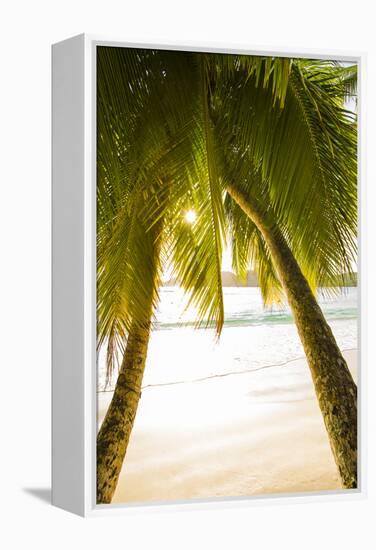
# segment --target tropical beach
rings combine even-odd
[[[358,489],[357,345],[357,65],[326,60],[98,46],[97,51],[97,381],[98,403],[96,459],[97,504],[200,499],[303,492]]]
[[[225,288],[225,326],[220,342],[216,342],[211,330],[196,330],[190,326],[195,313],[184,311],[184,296],[179,288],[161,288],[161,297],[156,326],[160,328],[153,333],[150,343],[139,412],[136,419],[124,466],[113,499],[113,503],[180,500],[339,490],[341,485],[314,393],[311,377],[288,307],[273,308],[265,312],[258,288]],[[355,380],[357,376],[357,288],[346,288],[335,296],[321,298],[321,304],[327,316]],[[102,372],[98,395],[98,429],[113,395],[113,387],[105,385],[104,358],[101,358]]]
[[[202,381],[192,388],[193,383],[176,386],[150,387],[143,390],[142,406],[136,420],[125,463],[113,499],[113,503],[164,501],[262,495],[341,490],[341,484],[312,387],[306,362],[301,358],[285,365],[229,378]],[[99,397],[99,422],[101,422],[112,395],[101,393]],[[357,350],[343,353],[356,380]],[[211,396],[209,405],[207,398]]]

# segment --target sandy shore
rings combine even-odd
[[[182,499],[257,495],[261,494],[327,490],[340,488],[339,480],[305,360],[300,359],[281,366],[267,367],[248,373],[235,374],[196,382],[144,388],[130,443],[113,502],[177,500]],[[113,393],[99,393],[99,423],[102,419]],[[355,379],[357,354],[356,350],[344,352]]]

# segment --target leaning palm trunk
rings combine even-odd
[[[117,484],[127,448],[141,394],[141,387],[144,371],[150,332],[150,321],[141,326],[136,325],[130,330],[128,338],[127,345],[118,377],[113,397],[97,437],[97,503],[110,503]]]
[[[276,225],[269,222],[263,210],[242,191],[234,185],[230,185],[227,190],[231,196],[259,229],[268,246],[292,311],[299,335],[306,354],[319,404],[328,434],[332,450],[344,488],[357,488],[357,389],[347,365],[340,351],[330,328],[308,284],[283,235]]]

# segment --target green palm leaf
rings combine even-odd
[[[161,269],[157,269],[157,275],[149,269],[155,254],[155,242],[161,239],[160,256],[166,263],[172,263],[181,284],[191,295],[191,299],[198,311],[198,323],[214,321],[219,333],[223,323],[223,303],[220,272],[224,220],[222,194],[215,180],[216,176],[213,160],[210,123],[197,76],[202,69],[196,58],[188,54],[182,57],[173,51],[162,56],[147,54],[153,63],[146,70],[136,73],[133,67],[134,55],[132,51],[130,62],[123,53],[120,60],[117,51],[107,48],[101,53],[102,70],[98,92],[98,184],[97,188],[98,252],[98,348],[107,343],[107,364],[109,374],[113,369],[116,350],[134,321],[142,318],[150,286],[150,277],[154,277],[154,308],[157,303]],[[188,227],[183,215],[193,204],[197,209],[197,220],[193,227]],[[126,86],[129,63],[132,87]]]
[[[356,130],[355,117],[344,109],[340,80],[333,80],[329,87],[327,76],[334,64],[315,62],[305,63],[293,62],[283,110],[274,106],[273,89],[258,86],[255,80],[249,79],[245,85],[238,81],[216,91],[222,99],[213,109],[218,133],[222,139],[224,153],[230,161],[231,173],[226,175],[259,199],[267,200],[285,233],[296,256],[312,285],[329,284],[338,279],[338,274],[351,270],[351,264],[355,257],[357,208],[356,203]],[[248,177],[253,164],[261,175],[256,179]]]

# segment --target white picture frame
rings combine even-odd
[[[346,54],[335,51],[279,51],[247,46],[241,48],[220,44],[134,44],[81,34],[52,46],[52,179],[53,243],[52,268],[53,276],[52,353],[52,501],[54,505],[82,516],[131,512],[147,507],[192,507],[199,508],[233,506],[249,506],[272,503],[364,498],[366,493],[365,388],[366,384],[364,310],[365,287],[362,251],[364,239],[364,223],[362,214],[365,202],[364,161],[364,118],[363,89],[366,57],[363,53]],[[359,488],[347,491],[293,494],[285,496],[275,495],[231,499],[156,503],[141,505],[97,505],[95,472],[96,410],[96,141],[96,47],[104,45],[111,46],[165,49],[331,59],[356,62],[359,68],[359,235],[359,286],[360,290],[359,343],[359,448]]]

